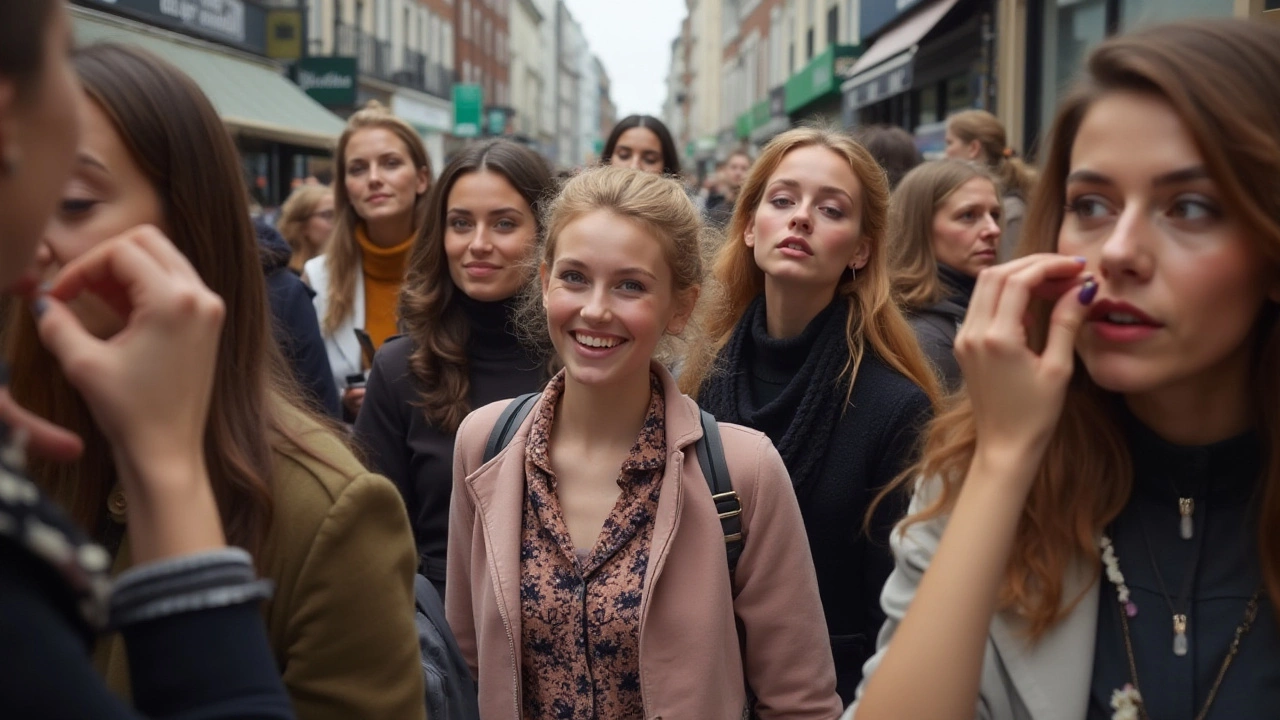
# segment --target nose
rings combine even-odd
[[[808,201],[796,203],[788,227],[801,230],[807,233],[812,231],[812,207]]]
[[[493,251],[494,247],[487,230],[484,226],[478,226],[473,234],[469,247],[471,254],[477,256],[486,255]]]
[[[376,185],[381,183],[380,172],[378,166],[375,164],[371,164],[368,171],[368,181],[370,185]]]
[[[626,167],[637,170],[641,168],[641,161],[639,155],[632,155],[630,159],[626,163]]]
[[[1123,278],[1141,280],[1149,278],[1154,265],[1149,246],[1154,229],[1153,220],[1138,203],[1133,203],[1124,209],[1101,246],[1100,271],[1105,280],[1114,281]]]
[[[581,311],[581,315],[589,324],[601,324],[607,322],[611,317],[608,290],[604,285],[597,285],[589,294]]]
[[[1002,234],[1002,230],[997,219],[989,213],[986,216],[981,228],[982,238],[994,241],[998,240]]]

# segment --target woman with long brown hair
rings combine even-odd
[[[413,249],[399,311],[407,333],[379,350],[370,374],[367,399],[355,424],[356,439],[365,449],[369,466],[393,481],[402,494],[413,526],[421,571],[444,597],[448,512],[451,489],[454,435],[464,416],[476,407],[535,390],[548,378],[546,354],[521,342],[513,316],[519,291],[531,276],[528,260],[541,232],[541,205],[555,189],[548,166],[536,153],[511,141],[497,140],[467,146],[443,171],[430,198],[431,214]]]
[[[41,288],[32,257],[72,170],[80,127],[76,105],[80,95],[70,61],[70,20],[61,0],[29,0],[0,7],[0,294],[30,300],[41,338],[108,436],[109,457],[135,502],[127,510],[136,567],[112,583],[106,573],[109,557],[33,483],[24,466],[27,457],[72,463],[84,449],[83,439],[15,404],[9,390],[20,390],[26,380],[10,378],[9,365],[0,361],[0,639],[0,704],[7,718],[89,717],[116,720],[143,716],[284,719],[294,716],[271,655],[258,604],[269,591],[257,580],[249,554],[227,546],[203,452],[201,434],[207,418],[217,346],[226,308],[220,299],[204,285],[188,262],[156,228],[131,227],[66,265]],[[132,707],[108,689],[89,661],[91,643],[109,620],[127,644],[131,661]],[[105,342],[89,334],[65,303],[86,293],[112,298],[125,330]]]
[[[883,594],[888,620],[854,715],[858,718],[1156,718],[1163,719],[1272,717],[1280,703],[1280,457],[1280,306],[1280,105],[1280,29],[1244,21],[1204,20],[1153,27],[1107,40],[1090,54],[1083,79],[1061,105],[1046,149],[1044,174],[1028,215],[1026,243],[1040,252],[983,272],[955,347],[965,373],[967,398],[933,423],[921,463],[901,484],[916,489],[910,515],[893,537],[899,563]]]
[[[1005,127],[996,116],[984,110],[966,110],[951,115],[947,120],[945,136],[945,155],[950,158],[973,161],[985,165],[1000,180],[1005,219],[1005,230],[999,253],[999,261],[1006,261],[1012,258],[1017,248],[1027,204],[1035,187],[1037,176],[1036,171],[1019,157],[1008,145]]]
[[[262,573],[275,582],[275,593],[263,610],[275,660],[300,718],[423,717],[424,699],[412,613],[413,549],[402,503],[391,483],[364,470],[333,432],[303,409],[271,334],[264,285],[235,148],[215,110],[191,79],[158,57],[125,46],[103,45],[80,49],[72,59],[85,90],[80,106],[83,130],[76,168],[37,257],[49,272],[75,262],[121,229],[148,223],[164,230],[201,278],[225,303],[226,315],[213,372],[211,402],[201,443],[228,542],[249,552]],[[94,428],[91,413],[37,341],[31,322],[18,325],[12,345],[16,398],[45,417],[81,433],[86,445],[82,459],[70,465],[32,464],[32,474],[108,552],[117,573],[135,560],[132,536],[124,537],[131,505],[148,499],[129,493],[112,459],[109,435]],[[108,338],[121,329],[121,318],[113,305],[88,294],[67,305],[91,333]],[[101,642],[94,661],[115,690],[127,690],[127,661],[120,641]],[[357,633],[352,619],[364,619]]]
[[[425,224],[432,173],[430,159],[419,135],[410,125],[375,102],[352,115],[338,141],[335,158],[334,229],[324,255],[311,259],[304,266],[304,278],[316,292],[314,303],[347,419],[354,421],[365,393],[366,371],[372,361],[357,334],[364,332],[375,350],[398,331],[397,302],[413,241]]]
[[[997,249],[1002,231],[1002,207],[996,179],[983,168],[971,162],[946,159],[927,163],[909,172],[893,194],[890,202],[891,272],[895,296],[905,311],[924,353],[938,373],[946,390],[955,391],[963,379],[953,351],[955,336],[963,320],[979,272],[997,263]]]
[[[889,510],[872,521],[872,537],[859,532],[871,498],[911,462],[917,438],[938,392],[936,379],[891,294],[886,233],[889,194],[885,174],[866,150],[840,132],[801,127],[779,135],[765,148],[744,184],[726,240],[714,261],[720,296],[708,311],[707,330],[719,354],[713,365],[693,358],[682,373],[680,385],[721,421],[739,423],[767,433],[782,454],[799,500],[814,557],[842,698],[851,701],[863,663],[873,650],[875,634],[883,620],[877,596],[893,565],[885,541],[895,517]]]

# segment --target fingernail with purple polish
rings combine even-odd
[[[1089,305],[1094,299],[1097,293],[1099,287],[1097,282],[1091,277],[1085,281],[1081,288],[1077,298],[1082,305]]]
[[[1081,264],[1086,264],[1087,262],[1087,258],[1080,256],[1075,256],[1073,259],[1077,262]]]
[[[36,297],[31,304],[31,310],[32,314],[37,321],[45,314],[49,307],[49,302],[46,296],[42,294]]]

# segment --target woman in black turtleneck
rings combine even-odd
[[[511,319],[516,297],[528,279],[527,257],[540,230],[539,203],[552,191],[552,179],[543,159],[523,146],[500,140],[467,147],[446,167],[432,191],[430,216],[412,251],[400,309],[404,334],[387,342],[376,354],[355,431],[370,468],[390,478],[402,492],[414,531],[422,571],[443,597],[454,440],[460,422],[473,408],[535,390],[546,380],[547,359],[522,344]]]
[[[1000,197],[995,179],[982,167],[962,160],[944,160],[924,164],[909,172],[891,197],[890,210],[891,264],[895,296],[906,312],[923,350],[949,391],[957,390],[963,380],[953,349],[956,333],[965,316],[979,271],[996,263],[996,252],[1002,232]]]

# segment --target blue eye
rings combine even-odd
[[[789,206],[791,202],[790,198],[784,197],[775,197],[769,201],[771,205],[780,208]]]
[[[627,280],[622,283],[620,287],[626,291],[637,292],[645,292],[645,286],[640,282],[633,280]]]

